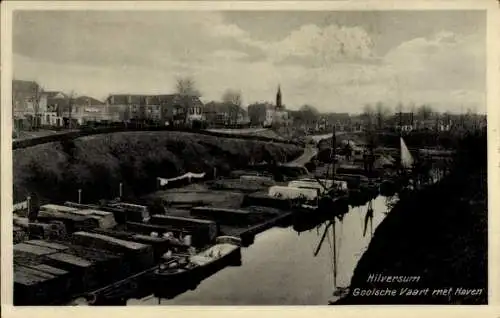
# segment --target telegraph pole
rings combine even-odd
[[[38,130],[39,126],[38,122],[39,112],[39,105],[41,97],[42,89],[39,85],[38,83],[34,82],[35,84],[35,95],[33,100],[34,114],[34,123],[32,123],[32,127],[34,130]]]
[[[75,93],[71,92],[69,98],[68,104],[69,114],[69,128],[71,131],[72,127],[72,114],[73,94]]]

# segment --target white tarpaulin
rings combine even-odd
[[[195,173],[189,172],[185,174],[184,175],[172,178],[164,178],[158,177],[157,179],[159,182],[161,187],[162,186],[166,185],[170,182],[171,182],[184,179],[194,179],[192,178],[200,179],[205,177],[205,173]]]
[[[322,183],[321,184],[315,179],[307,179],[303,179],[295,180],[288,183],[288,186],[302,188],[300,187],[310,188],[312,187],[320,189],[323,192],[324,189],[322,185],[324,185],[327,189],[331,189],[334,185],[339,189],[343,190],[347,190],[347,183],[346,181],[336,180],[335,181],[328,179],[320,179],[318,180]]]
[[[304,198],[311,201],[317,199],[318,195],[318,189],[302,188],[282,186],[273,186],[269,188],[269,196],[287,199],[293,199]]]

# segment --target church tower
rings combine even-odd
[[[281,110],[282,108],[282,99],[280,86],[279,84],[277,93],[276,98],[276,108],[277,110]]]

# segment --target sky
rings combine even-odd
[[[176,79],[191,77],[201,92],[203,101],[220,100],[226,89],[240,90],[244,104],[262,101],[274,101],[277,87],[281,86],[283,103],[291,110],[306,104],[312,105],[322,112],[361,112],[365,105],[381,102],[393,108],[399,101],[406,106],[428,104],[438,111],[460,112],[469,109],[486,113],[486,28],[484,11],[435,11],[168,11],[15,11],[13,18],[13,62],[15,79],[36,80],[47,90],[71,91],[101,99],[113,93],[166,94],[175,92]]]

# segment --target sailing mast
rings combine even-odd
[[[333,225],[332,237],[333,235],[333,260],[334,264],[333,268],[334,282],[334,290],[338,289],[337,288],[337,257],[336,238],[336,221],[334,216],[332,223]]]
[[[336,126],[334,122],[333,126],[332,145],[331,157],[332,163],[332,187],[336,186],[335,185],[336,159]]]

